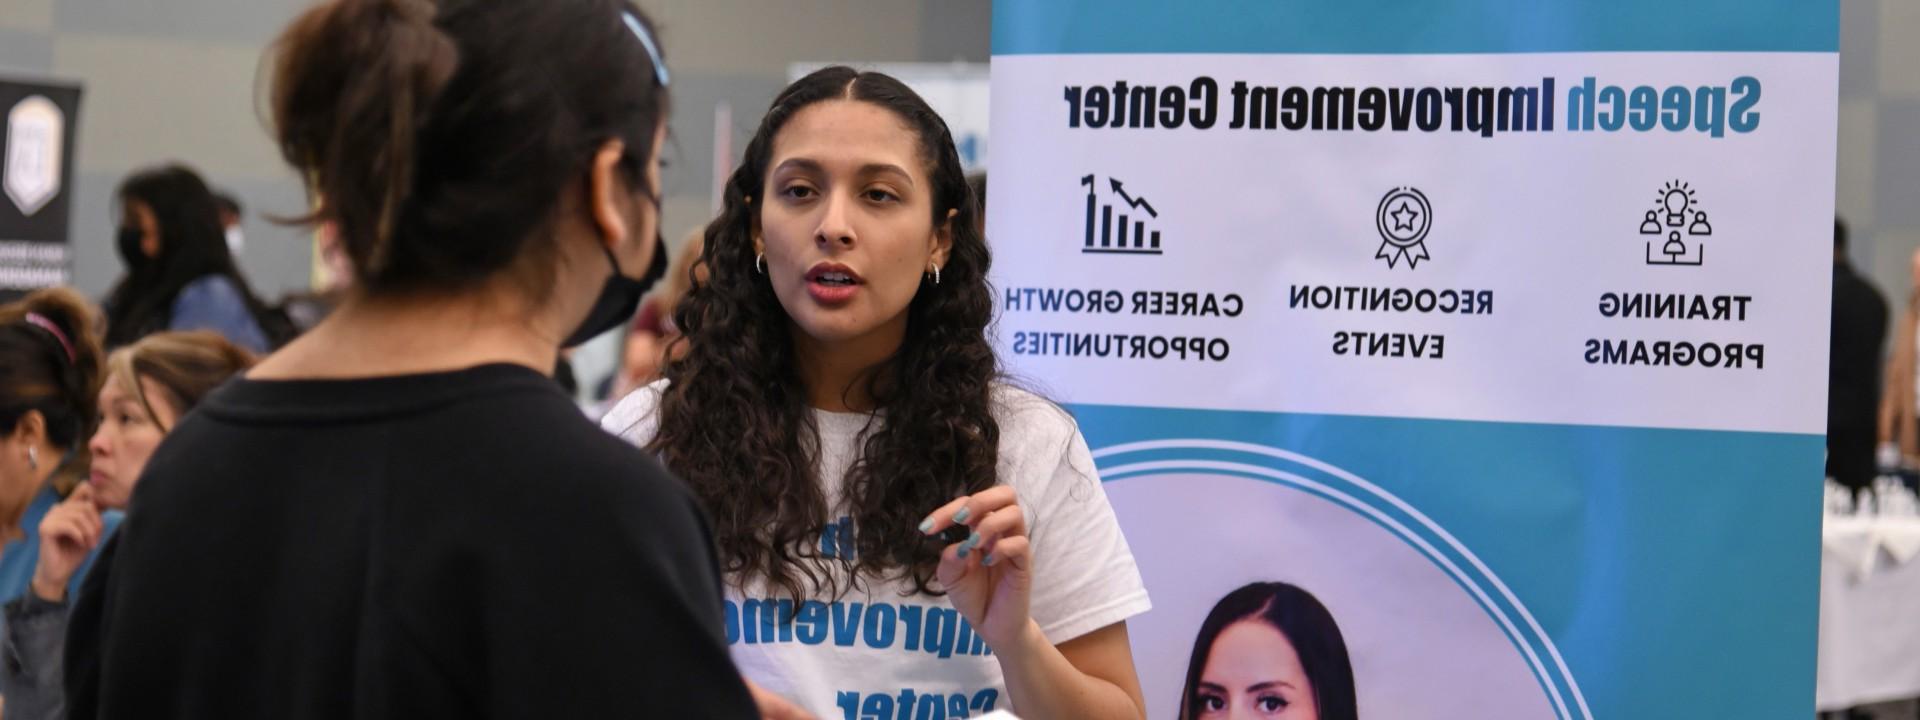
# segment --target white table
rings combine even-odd
[[[1816,706],[1822,712],[1872,703],[1920,697],[1920,556],[1920,518],[1828,517],[1823,530]]]

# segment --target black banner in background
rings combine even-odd
[[[0,78],[0,302],[10,301],[34,289],[68,283],[71,273],[69,236],[76,127],[81,89],[75,86]]]

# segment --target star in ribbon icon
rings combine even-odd
[[[1432,207],[1423,193],[1414,187],[1407,186],[1392,189],[1381,199],[1375,210],[1375,226],[1381,237],[1382,243],[1376,253],[1375,258],[1387,260],[1389,268],[1395,267],[1400,259],[1406,260],[1410,270],[1421,261],[1431,259],[1424,244],[1432,223]]]
[[[1404,230],[1411,232],[1414,228],[1413,221],[1418,218],[1419,213],[1411,209],[1407,202],[1403,200],[1401,206],[1389,214],[1394,218],[1395,224],[1394,228],[1396,232]]]

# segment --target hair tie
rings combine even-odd
[[[77,359],[74,348],[67,336],[53,321],[38,313],[27,313],[24,318],[25,322],[38,327],[48,332],[58,341],[65,352],[70,364],[77,363]]]

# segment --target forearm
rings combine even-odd
[[[1116,684],[1090,675],[1076,668],[1060,650],[1049,642],[1036,624],[1030,621],[1022,638],[1004,651],[996,647],[994,651],[1000,662],[1014,711],[1023,717],[1068,720],[1108,720],[1120,718],[1144,718],[1144,713],[1137,700]]]
[[[35,598],[23,597],[6,604],[5,612],[8,623],[4,651],[8,661],[0,675],[0,690],[9,700],[8,717],[51,718],[63,716],[63,655],[68,606],[63,603],[48,603]]]

